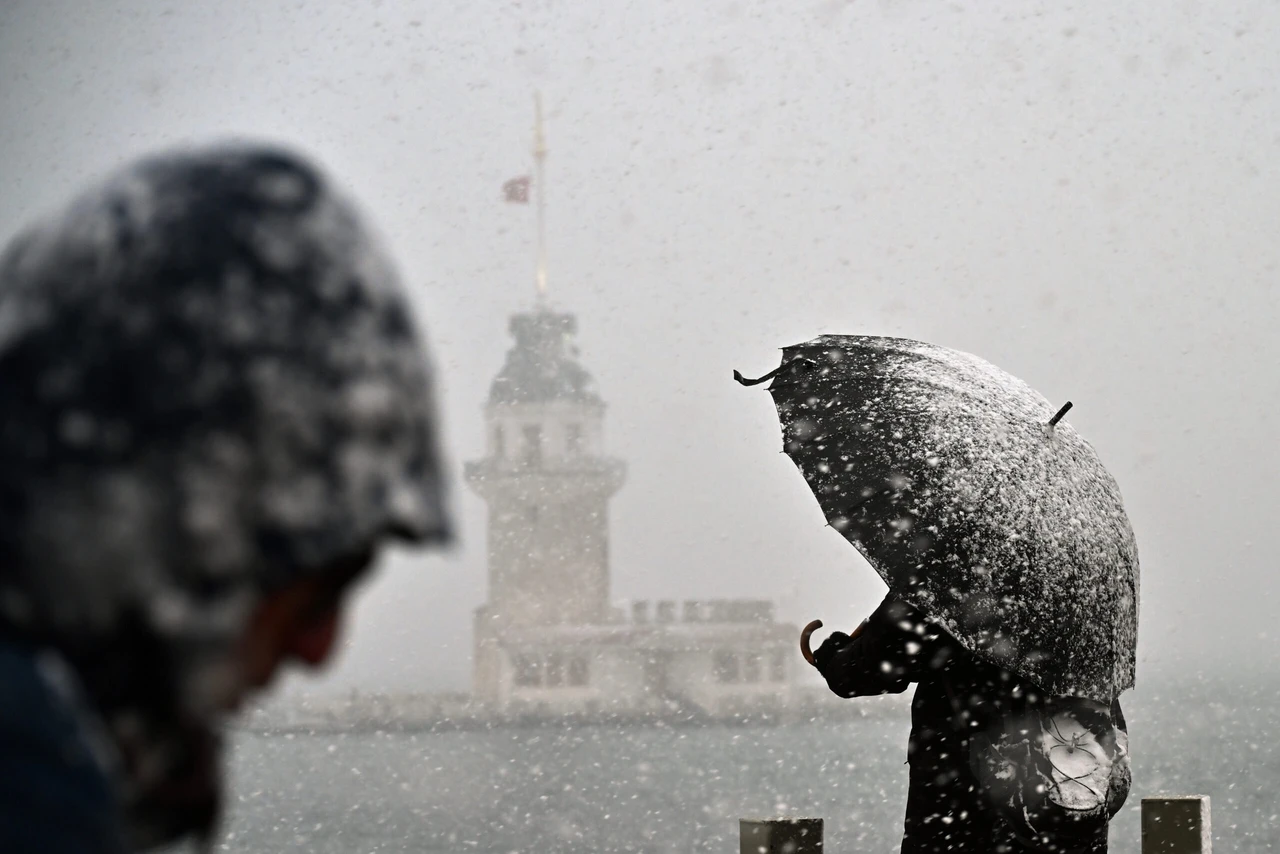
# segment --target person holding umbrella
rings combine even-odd
[[[448,536],[429,364],[397,277],[357,211],[310,161],[275,146],[239,143],[164,152],[123,166],[56,214],[18,234],[0,256],[0,851],[54,854],[121,854],[194,834],[211,846],[221,797],[221,730],[228,717],[289,665],[318,666],[328,658],[355,584],[368,575],[378,551],[391,540],[438,544]]]
[[[783,428],[784,447],[816,495],[829,523],[858,548],[889,586],[888,596],[852,634],[835,632],[813,653],[808,638],[821,622],[810,623],[801,638],[802,651],[838,695],[848,697],[901,692],[916,682],[908,756],[911,773],[901,852],[1106,852],[1108,822],[1125,800],[1130,784],[1127,730],[1117,697],[1134,683],[1139,570],[1135,540],[1115,482],[1092,449],[1063,419],[1071,404],[1056,409],[1024,383],[975,356],[916,341],[862,336],[825,336],[784,350],[781,367],[757,381],[734,377],[747,386],[768,380]]]

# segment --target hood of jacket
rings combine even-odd
[[[448,535],[436,434],[431,370],[394,269],[355,209],[316,167],[294,152],[268,145],[232,143],[163,153],[128,164],[13,240],[0,257],[0,632],[64,650],[113,730],[151,733],[161,757],[193,729],[212,731],[225,656],[261,596],[393,537],[425,543]]]

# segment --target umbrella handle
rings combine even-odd
[[[813,653],[810,647],[810,638],[814,631],[824,626],[821,620],[813,620],[805,626],[801,633],[800,642],[800,648],[802,655],[808,664],[815,667],[817,666]]]
[[[816,661],[810,646],[810,638],[814,631],[824,626],[821,620],[814,620],[807,624],[801,632],[800,647],[804,659],[812,666],[817,667]],[[849,636],[850,640],[858,638],[866,628],[867,623],[865,619]]]

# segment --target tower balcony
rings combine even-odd
[[[490,457],[465,463],[464,479],[474,492],[487,500],[493,496],[517,497],[523,495],[534,497],[562,494],[591,495],[606,498],[617,492],[625,481],[626,466],[622,460],[608,457],[568,455],[542,458],[516,459]]]

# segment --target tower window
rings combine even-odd
[[[541,464],[542,457],[542,433],[540,425],[526,425],[522,428],[523,442],[523,457],[526,462],[533,465]]]
[[[546,675],[546,687],[558,687],[562,685],[563,681],[563,657],[558,653],[552,653],[547,656],[545,665]]]
[[[756,683],[761,681],[762,661],[762,656],[758,653],[750,653],[745,655],[743,660],[742,681],[748,683]]]
[[[582,453],[583,447],[583,434],[582,425],[577,423],[571,423],[566,426],[566,449],[569,455],[576,455]]]
[[[588,660],[584,657],[576,656],[569,661],[568,672],[568,681],[570,686],[580,687],[588,684]]]
[[[517,687],[537,687],[541,681],[537,660],[524,656],[517,656],[514,662],[515,669],[514,680]]]
[[[786,655],[785,651],[780,649],[772,651],[771,668],[771,677],[773,682],[782,682],[786,681]]]
[[[732,651],[722,650],[715,653],[713,664],[714,673],[716,680],[721,683],[735,683],[739,681],[739,662],[737,654]]]

